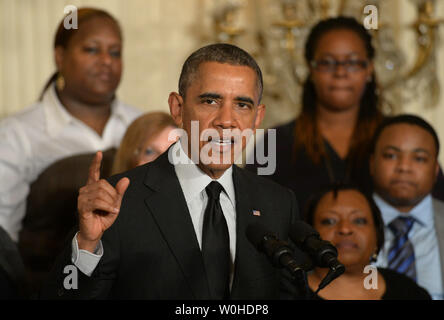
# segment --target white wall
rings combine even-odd
[[[441,145],[444,145],[444,43],[442,42],[438,45],[436,58],[437,70],[436,69],[440,87],[440,98],[438,104],[432,108],[417,101],[412,101],[401,106],[403,112],[417,114],[423,117],[433,125],[439,136]],[[416,41],[414,33],[410,32],[405,28],[400,34],[400,37],[398,43],[406,55],[407,61],[411,66],[416,58]],[[412,23],[416,17],[413,5],[411,5],[412,1],[400,0],[398,5],[399,9],[399,23],[402,27]],[[438,0],[436,3],[436,9],[435,16],[442,19],[444,18],[444,1]],[[443,41],[444,39],[443,33],[444,29],[444,25],[440,25],[438,37]],[[443,167],[444,165],[444,151],[441,147],[440,158],[440,162]]]

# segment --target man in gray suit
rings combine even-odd
[[[435,183],[439,169],[438,157],[439,151],[439,141],[435,130],[422,118],[412,115],[400,115],[395,117],[387,118],[376,131],[370,161],[370,170],[374,184],[374,198],[382,213],[385,226],[385,244],[379,255],[377,262],[378,266],[391,268],[412,278],[421,286],[428,290],[433,299],[443,299],[444,261],[444,203],[432,197],[431,192]]]
[[[82,299],[215,300],[237,299],[246,300],[291,299],[297,297],[298,293],[290,276],[272,266],[265,255],[259,253],[246,237],[246,230],[251,223],[259,223],[274,231],[282,239],[288,239],[290,226],[299,216],[294,192],[236,166],[234,161],[246,145],[246,140],[240,136],[232,137],[228,134],[258,128],[264,116],[265,106],[260,103],[263,83],[260,69],[252,57],[245,51],[232,45],[219,43],[206,46],[197,50],[185,61],[179,81],[179,92],[172,92],[168,100],[172,117],[183,132],[180,140],[153,162],[112,177],[107,180],[100,179],[100,164],[102,156],[98,152],[91,166],[87,186],[80,188],[78,201],[79,223],[78,232],[56,263],[47,285],[42,289],[41,298]],[[65,287],[64,267],[72,263],[80,270],[77,290]],[[198,140],[194,146],[193,138]]]

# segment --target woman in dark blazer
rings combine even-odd
[[[380,211],[371,196],[365,194],[359,188],[349,185],[333,185],[318,194],[310,200],[305,213],[305,220],[318,231],[322,239],[332,242],[338,250],[338,260],[342,262],[346,269],[345,273],[336,279],[323,289],[314,295],[321,281],[325,276],[328,270],[324,268],[317,268],[307,277],[313,299],[344,300],[431,300],[430,294],[423,288],[418,286],[412,279],[395,271],[383,268],[377,268],[371,265],[376,259],[378,253],[384,242],[384,226]]]

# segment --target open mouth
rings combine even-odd
[[[98,72],[94,74],[94,78],[95,76],[96,78],[106,82],[112,81],[113,77],[112,73],[104,71],[105,72]]]
[[[107,75],[100,75],[98,78],[103,81],[111,81],[111,77]]]

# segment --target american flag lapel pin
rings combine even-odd
[[[260,216],[261,214],[259,210],[253,210],[252,213],[254,216]]]

